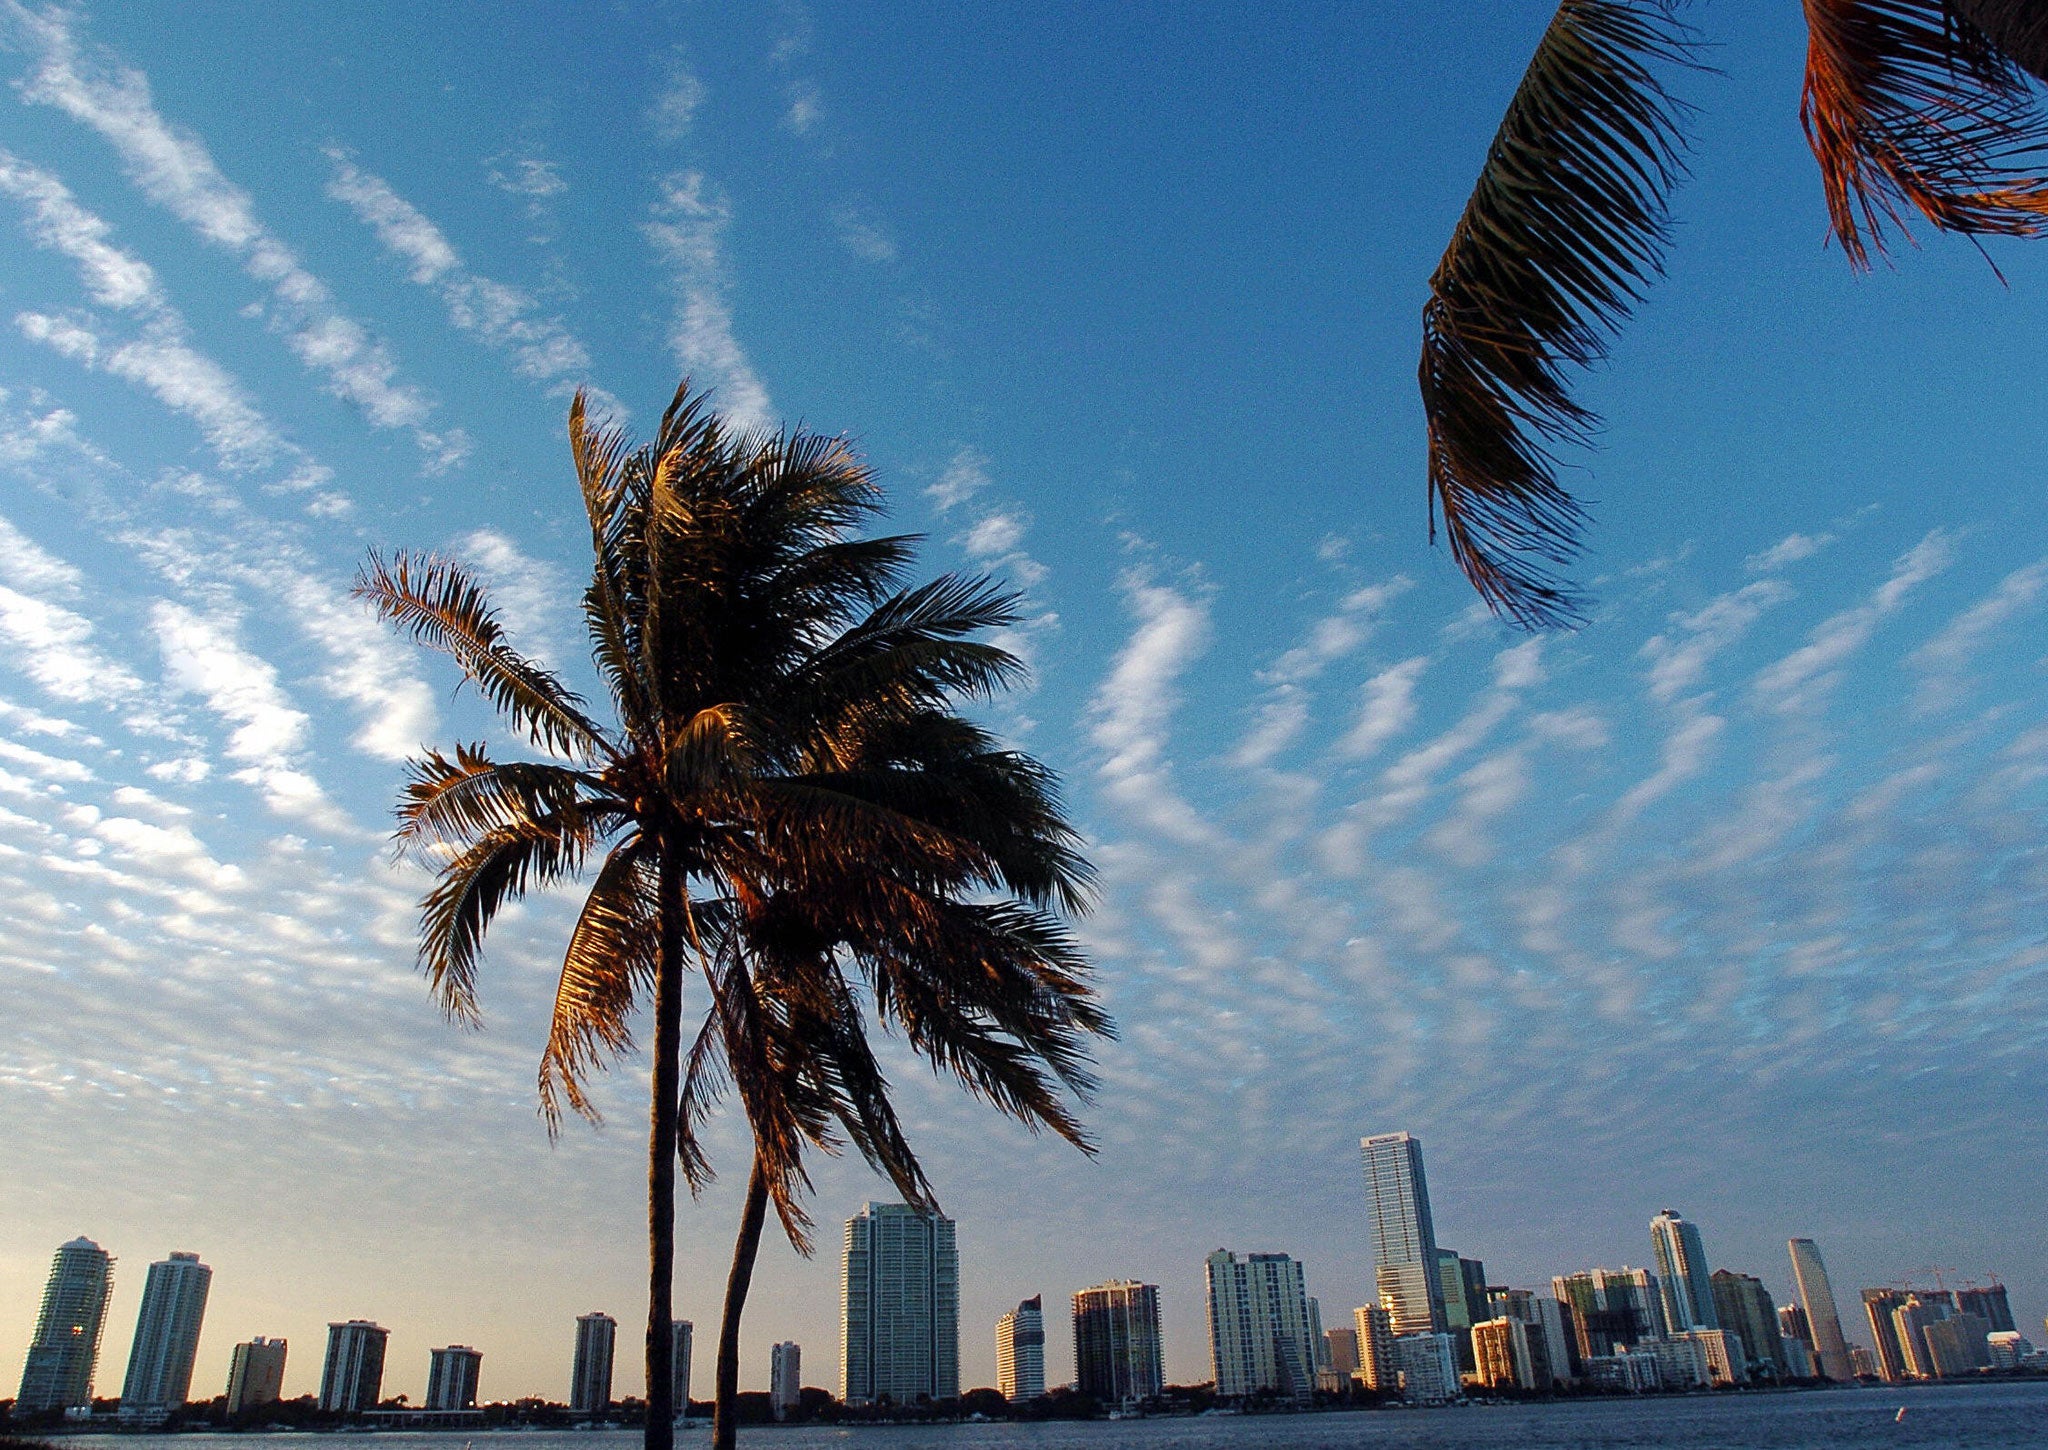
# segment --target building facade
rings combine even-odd
[[[800,1345],[792,1340],[775,1344],[771,1350],[770,1381],[770,1405],[776,1419],[782,1420],[801,1403],[802,1374]]]
[[[1651,1221],[1651,1237],[1663,1299],[1664,1313],[1669,1333],[1720,1328],[1712,1295],[1711,1275],[1699,1227],[1667,1207]]]
[[[1839,1318],[1837,1304],[1820,1250],[1811,1238],[1795,1238],[1787,1241],[1799,1300],[1807,1325],[1806,1339],[1813,1351],[1819,1374],[1829,1379],[1847,1383],[1855,1377]]]
[[[1471,1334],[1476,1378],[1481,1385],[1491,1388],[1515,1388],[1531,1391],[1548,1387],[1547,1376],[1539,1381],[1531,1353],[1529,1326],[1523,1320],[1502,1316],[1474,1324]]]
[[[1227,1250],[1218,1249],[1205,1260],[1213,1375],[1217,1395],[1230,1400],[1267,1391],[1305,1401],[1312,1397],[1315,1385],[1316,1346],[1301,1263],[1284,1254],[1252,1254],[1241,1260]]]
[[[1777,1307],[1767,1288],[1756,1277],[1719,1269],[1710,1276],[1716,1313],[1723,1330],[1739,1336],[1749,1378],[1783,1379],[1790,1376],[1791,1368],[1783,1352]]]
[[[283,1376],[286,1362],[287,1340],[258,1337],[234,1346],[226,1395],[226,1408],[230,1417],[246,1410],[277,1402],[281,1396]]]
[[[674,1320],[672,1324],[672,1363],[671,1386],[673,1419],[685,1420],[689,1412],[694,1335],[693,1322],[685,1320]]]
[[[353,1414],[376,1408],[378,1403],[389,1331],[367,1319],[330,1323],[318,1404],[322,1410]]]
[[[149,1265],[121,1400],[120,1413],[123,1418],[159,1418],[188,1401],[193,1368],[213,1271],[193,1253],[174,1252],[166,1259]]]
[[[1598,1268],[1552,1280],[1554,1297],[1569,1308],[1578,1359],[1613,1356],[1621,1347],[1665,1337],[1668,1331],[1658,1277],[1646,1270],[1624,1267],[1617,1271]]]
[[[2001,1282],[1994,1281],[1986,1285],[1966,1287],[1955,1292],[1958,1313],[1983,1317],[1990,1326],[1990,1332],[2016,1332],[2016,1324],[2010,1307],[2007,1289]]]
[[[959,1398],[958,1343],[959,1271],[954,1222],[938,1213],[900,1204],[872,1202],[846,1223],[842,1280],[842,1397],[848,1404],[910,1404]]]
[[[475,1409],[477,1403],[480,1375],[481,1353],[473,1347],[458,1345],[430,1350],[430,1367],[424,1407],[431,1411],[458,1411]]]
[[[1897,1382],[1908,1378],[1895,1317],[1896,1311],[1905,1305],[1907,1296],[1901,1291],[1888,1288],[1862,1290],[1861,1298],[1873,1341],[1873,1356],[1877,1373],[1888,1382]]]
[[[611,1408],[617,1325],[613,1317],[599,1311],[577,1317],[570,1395],[571,1412],[600,1420],[608,1416]]]
[[[63,1244],[56,1252],[41,1303],[35,1333],[27,1355],[15,1407],[17,1415],[89,1405],[108,1299],[111,1291],[114,1260],[92,1240],[81,1237]]]
[[[1163,1391],[1163,1360],[1158,1286],[1124,1279],[1083,1289],[1072,1296],[1077,1390],[1107,1406],[1133,1403],[1157,1397]]]
[[[1436,1332],[1445,1328],[1445,1308],[1420,1140],[1405,1131],[1361,1138],[1361,1149],[1375,1261],[1375,1283],[1381,1306],[1388,1311],[1396,1335]]]
[[[1357,1380],[1366,1388],[1385,1394],[1395,1393],[1400,1387],[1399,1365],[1395,1357],[1390,1311],[1378,1306],[1361,1306],[1353,1311],[1358,1358]]]
[[[1402,1399],[1415,1404],[1442,1404],[1461,1398],[1460,1377],[1451,1335],[1445,1332],[1398,1336],[1393,1343],[1394,1361],[1398,1371]]]
[[[1045,1394],[1044,1361],[1045,1339],[1041,1296],[1034,1296],[1020,1302],[1016,1309],[999,1317],[996,1329],[997,1388],[1011,1402],[1036,1399]]]

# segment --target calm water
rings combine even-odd
[[[1025,1425],[742,1429],[740,1443],[778,1450],[1151,1450],[1476,1450],[1512,1445],[1517,1450],[1861,1450],[1867,1447],[1940,1447],[1944,1450],[2048,1450],[2048,1383],[1899,1390],[1852,1390],[1764,1396],[1728,1396],[1440,1410]],[[478,1450],[635,1450],[638,1432],[415,1433],[150,1437],[147,1444],[187,1450],[458,1450],[472,1438]],[[139,1450],[136,1437],[78,1436],[63,1439],[63,1450]],[[704,1429],[693,1429],[678,1437],[679,1450],[709,1443]],[[1894,1421],[1900,1405],[1908,1407],[1904,1422]]]

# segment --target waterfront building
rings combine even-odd
[[[160,1420],[170,1411],[186,1404],[213,1271],[193,1253],[173,1251],[167,1259],[149,1264],[118,1413],[125,1420]]]
[[[687,1419],[689,1412],[693,1350],[693,1323],[686,1320],[673,1320],[672,1325],[672,1401],[673,1418],[678,1421]]]
[[[1507,1317],[1526,1325],[1530,1357],[1538,1388],[1548,1390],[1554,1382],[1572,1379],[1572,1349],[1566,1324],[1567,1309],[1555,1298],[1540,1296],[1529,1290],[1495,1286],[1488,1289],[1488,1318]]]
[[[1163,1391],[1163,1365],[1158,1286],[1121,1279],[1084,1289],[1071,1296],[1078,1391],[1105,1405],[1127,1404],[1157,1397]]]
[[[1956,1291],[1955,1296],[1958,1313],[1983,1317],[1990,1326],[1990,1332],[2010,1332],[2016,1330],[2016,1324],[2010,1307],[2006,1286],[1995,1280],[1988,1285],[1967,1287]]]
[[[1365,1388],[1390,1394],[1400,1389],[1399,1368],[1396,1362],[1390,1312],[1380,1306],[1363,1306],[1354,1310],[1354,1330],[1358,1353],[1358,1366],[1355,1377]]]
[[[1037,1399],[1045,1393],[1044,1364],[1044,1333],[1041,1295],[1020,1301],[1016,1309],[999,1317],[996,1330],[997,1386],[1000,1393],[1012,1403]]]
[[[904,1204],[872,1202],[845,1224],[842,1284],[842,1398],[851,1405],[886,1401],[897,1406],[959,1398],[958,1345],[959,1272],[954,1221],[938,1213]]]
[[[1646,1270],[1624,1267],[1618,1271],[1598,1268],[1553,1279],[1554,1297],[1569,1309],[1578,1358],[1610,1357],[1621,1347],[1667,1336],[1668,1330],[1658,1276]]]
[[[1220,1248],[1205,1260],[1213,1375],[1217,1396],[1233,1400],[1267,1390],[1305,1402],[1313,1394],[1316,1352],[1301,1263],[1284,1254],[1252,1254],[1243,1260]]]
[[[770,1382],[770,1405],[775,1418],[780,1421],[801,1403],[801,1352],[799,1343],[786,1341],[775,1344],[771,1351]]]
[[[1783,1354],[1777,1307],[1767,1288],[1756,1277],[1719,1269],[1710,1276],[1716,1314],[1722,1328],[1738,1335],[1748,1360],[1746,1377],[1784,1378],[1791,1373]]]
[[[1814,1378],[1818,1373],[1809,1344],[1804,1339],[1785,1335],[1779,1338],[1780,1353],[1787,1368],[1787,1374],[1796,1379]]]
[[[1889,1288],[1866,1288],[1860,1294],[1873,1339],[1873,1356],[1878,1374],[1888,1382],[1898,1382],[1908,1377],[1894,1314],[1907,1301],[1904,1292]]]
[[[1347,1377],[1360,1368],[1358,1331],[1353,1327],[1338,1327],[1324,1330],[1324,1360],[1331,1371]]]
[[[1710,1272],[1699,1227],[1667,1207],[1651,1221],[1651,1236],[1661,1288],[1668,1332],[1720,1328],[1712,1295]]]
[[[1361,1147],[1375,1258],[1376,1287],[1381,1306],[1388,1311],[1395,1335],[1433,1333],[1446,1328],[1444,1297],[1420,1140],[1404,1131],[1361,1138]]]
[[[1989,1323],[1979,1314],[1959,1313],[1924,1327],[1923,1336],[1935,1378],[1950,1378],[1992,1367],[1992,1359],[1988,1341]]]
[[[1513,1387],[1531,1391],[1548,1387],[1548,1374],[1539,1378],[1532,1358],[1530,1328],[1524,1321],[1503,1315],[1474,1325],[1471,1334],[1476,1379],[1483,1386],[1490,1388]]]
[[[288,1341],[257,1336],[250,1341],[239,1343],[233,1349],[226,1393],[226,1410],[231,1417],[244,1410],[274,1403],[280,1400]]]
[[[1802,1307],[1797,1302],[1778,1306],[1777,1312],[1779,1333],[1783,1336],[1799,1340],[1807,1344],[1810,1350],[1814,1341],[1809,1321]]]
[[[1993,1368],[2007,1371],[2019,1369],[2036,1353],[2033,1344],[2016,1330],[2003,1331],[1990,1331],[1987,1335],[1987,1347]]]
[[[571,1413],[601,1421],[607,1418],[611,1409],[617,1324],[613,1317],[600,1311],[578,1316],[570,1391]]]
[[[114,1259],[90,1239],[79,1237],[60,1246],[53,1259],[15,1404],[16,1416],[91,1405],[94,1374],[112,1282]]]
[[[1707,1388],[1718,1381],[1728,1381],[1728,1346],[1717,1330],[1711,1340],[1707,1331],[1691,1331],[1678,1335],[1645,1341],[1632,1347],[1633,1352],[1654,1357],[1661,1386],[1668,1389]],[[1715,1362],[1717,1354],[1721,1365],[1718,1375]]]
[[[1809,1331],[1802,1336],[1812,1348],[1821,1376],[1846,1383],[1856,1378],[1839,1319],[1836,1301],[1821,1253],[1811,1238],[1792,1238],[1788,1245],[1798,1297]]]
[[[1870,1349],[1858,1344],[1850,1344],[1849,1349],[1853,1378],[1880,1378],[1880,1368],[1876,1354]]]
[[[379,1402],[388,1334],[385,1328],[365,1319],[330,1323],[318,1402],[320,1410],[354,1414],[375,1408]]]
[[[1699,1344],[1703,1353],[1710,1382],[1717,1384],[1739,1384],[1748,1381],[1748,1351],[1738,1333],[1727,1329],[1687,1331],[1679,1337],[1692,1340]]]
[[[470,1346],[456,1345],[431,1350],[425,1408],[430,1411],[463,1411],[476,1409],[482,1353]]]
[[[1401,1395],[1404,1400],[1417,1404],[1442,1404],[1461,1398],[1460,1378],[1451,1335],[1446,1332],[1397,1336],[1393,1342],[1393,1359],[1398,1372]]]

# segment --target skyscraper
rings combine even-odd
[[[1739,1337],[1746,1364],[1734,1367],[1748,1370],[1750,1376],[1762,1375],[1782,1379],[1792,1372],[1782,1347],[1776,1304],[1766,1287],[1756,1277],[1717,1269],[1710,1278],[1716,1313],[1722,1329]]]
[[[1313,1395],[1316,1360],[1314,1329],[1310,1321],[1302,1265],[1285,1254],[1252,1254],[1242,1261],[1229,1251],[1218,1249],[1205,1260],[1214,1383],[1218,1396],[1237,1399],[1266,1389],[1304,1401]]]
[[[226,1395],[226,1411],[231,1416],[244,1410],[274,1403],[281,1397],[282,1381],[286,1360],[287,1340],[258,1337],[234,1346]]]
[[[1157,1397],[1164,1387],[1158,1286],[1126,1280],[1112,1281],[1078,1291],[1072,1297],[1077,1384],[1080,1393],[1110,1406]]]
[[[675,1320],[672,1324],[672,1414],[677,1421],[688,1417],[693,1350],[693,1325],[691,1321]]]
[[[903,1405],[958,1398],[958,1329],[959,1273],[954,1222],[940,1214],[897,1203],[872,1202],[846,1222],[842,1282],[842,1398],[852,1405],[883,1401]]]
[[[1396,1360],[1390,1313],[1381,1306],[1360,1306],[1354,1312],[1358,1364],[1357,1375],[1367,1388],[1386,1393],[1400,1389],[1399,1368]]]
[[[458,1345],[430,1350],[430,1367],[425,1400],[425,1409],[439,1411],[459,1411],[475,1409],[479,1388],[481,1353],[472,1347]]]
[[[357,1413],[377,1407],[389,1331],[369,1320],[331,1322],[318,1402],[321,1410]]]
[[[1843,1383],[1852,1382],[1854,1375],[1840,1323],[1837,1306],[1822,1256],[1814,1241],[1809,1238],[1794,1238],[1787,1241],[1800,1304],[1804,1311],[1809,1337],[1822,1376]]]
[[[1867,1288],[1862,1291],[1861,1297],[1872,1336],[1877,1371],[1887,1382],[1897,1382],[1908,1377],[1905,1360],[1894,1315],[1908,1300],[1903,1292],[1887,1288]]]
[[[1361,1138],[1361,1147],[1376,1266],[1376,1285],[1381,1305],[1388,1311],[1395,1336],[1445,1329],[1445,1309],[1420,1140],[1405,1131]]]
[[[113,1259],[94,1242],[82,1236],[62,1245],[56,1252],[40,1308],[34,1338],[28,1351],[16,1404],[17,1415],[91,1404],[93,1380],[112,1280]]]
[[[2006,1287],[1996,1280],[1987,1285],[1968,1287],[1955,1291],[1958,1314],[1979,1316],[1986,1320],[1992,1332],[2011,1332],[2016,1330]]]
[[[1044,1333],[1041,1296],[1034,1296],[1020,1302],[1016,1309],[999,1317],[996,1330],[997,1388],[1004,1397],[1013,1402],[1038,1398],[1045,1393],[1044,1368]]]
[[[120,1414],[124,1419],[158,1417],[186,1403],[210,1285],[211,1271],[194,1253],[172,1252],[168,1259],[149,1265],[121,1399]]]
[[[1666,1322],[1672,1335],[1692,1330],[1720,1328],[1712,1296],[1710,1271],[1699,1228],[1668,1207],[1651,1220],[1651,1234],[1662,1291]]]
[[[1662,1338],[1668,1333],[1658,1276],[1646,1270],[1624,1268],[1618,1271],[1595,1269],[1553,1279],[1554,1297],[1572,1311],[1572,1330],[1580,1359],[1613,1355],[1619,1347]]]
[[[572,1372],[570,1403],[571,1412],[602,1420],[608,1416],[612,1399],[613,1371],[617,1323],[609,1314],[595,1312],[578,1316]]]
[[[801,1349],[797,1342],[779,1342],[771,1348],[770,1399],[771,1407],[776,1419],[781,1420],[801,1402]]]

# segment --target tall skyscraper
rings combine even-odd
[[[1668,1331],[1658,1276],[1648,1271],[1624,1267],[1619,1271],[1596,1269],[1553,1279],[1554,1297],[1570,1309],[1577,1353],[1581,1359],[1614,1355],[1619,1347],[1664,1338]]]
[[[481,1353],[473,1347],[458,1345],[430,1350],[430,1367],[424,1408],[436,1411],[459,1411],[475,1409],[479,1388]]]
[[[801,1349],[797,1342],[780,1342],[773,1346],[771,1352],[770,1396],[771,1410],[779,1421],[801,1402]]]
[[[1712,1295],[1710,1271],[1699,1228],[1673,1210],[1665,1209],[1651,1221],[1651,1237],[1663,1294],[1665,1316],[1671,1333],[1720,1328]]]
[[[1072,1298],[1078,1392],[1111,1406],[1157,1397],[1163,1390],[1163,1360],[1157,1285],[1118,1280],[1080,1290]]]
[[[1766,1287],[1756,1277],[1717,1269],[1710,1278],[1716,1313],[1722,1329],[1738,1336],[1746,1363],[1735,1368],[1747,1370],[1750,1377],[1761,1375],[1782,1379],[1792,1372],[1782,1347],[1776,1304]]]
[[[691,1321],[677,1320],[672,1322],[672,1403],[674,1419],[681,1420],[688,1417],[691,1384],[691,1365],[693,1354],[693,1325]]]
[[[318,1404],[322,1410],[357,1413],[377,1407],[389,1331],[370,1321],[330,1322]]]
[[[172,1252],[168,1259],[149,1265],[119,1409],[123,1418],[158,1417],[186,1403],[210,1285],[211,1271],[194,1253]]]
[[[570,1403],[571,1412],[602,1420],[608,1416],[612,1400],[613,1371],[617,1324],[614,1318],[600,1311],[578,1316],[572,1372]]]
[[[1445,1309],[1420,1140],[1405,1131],[1361,1138],[1361,1146],[1376,1266],[1376,1285],[1382,1307],[1387,1310],[1396,1336],[1444,1330]]]
[[[1908,1377],[1905,1360],[1894,1316],[1896,1311],[1906,1304],[1907,1296],[1901,1291],[1888,1288],[1867,1288],[1862,1291],[1861,1298],[1872,1335],[1877,1371],[1886,1382],[1898,1382]]]
[[[16,1403],[17,1415],[89,1405],[108,1298],[111,1290],[114,1260],[94,1242],[82,1236],[62,1245],[55,1254],[39,1312],[34,1338],[28,1351]]]
[[[1842,1331],[1836,1302],[1822,1256],[1815,1242],[1809,1238],[1794,1238],[1787,1241],[1800,1304],[1803,1309],[1820,1375],[1845,1384],[1854,1380],[1854,1373]]]
[[[2001,1282],[1994,1281],[1987,1285],[1968,1287],[1955,1291],[1958,1314],[1979,1316],[1986,1320],[1992,1332],[2014,1332],[2016,1328],[2006,1288]]]
[[[244,1410],[274,1403],[280,1399],[286,1358],[287,1340],[259,1337],[237,1344],[232,1353],[230,1373],[226,1393],[226,1409],[230,1417]]]
[[[954,1222],[940,1214],[898,1203],[872,1202],[846,1222],[842,1282],[842,1398],[852,1405],[883,1401],[903,1405],[959,1398],[958,1337],[959,1271]]]
[[[1219,1397],[1237,1398],[1268,1390],[1304,1401],[1313,1395],[1316,1357],[1302,1265],[1285,1254],[1252,1254],[1243,1260],[1220,1248],[1205,1260],[1214,1383]]]
[[[1045,1393],[1044,1366],[1044,1332],[1041,1296],[1034,1296],[1020,1302],[1016,1309],[1000,1317],[996,1330],[997,1388],[1011,1402],[1036,1399]]]

